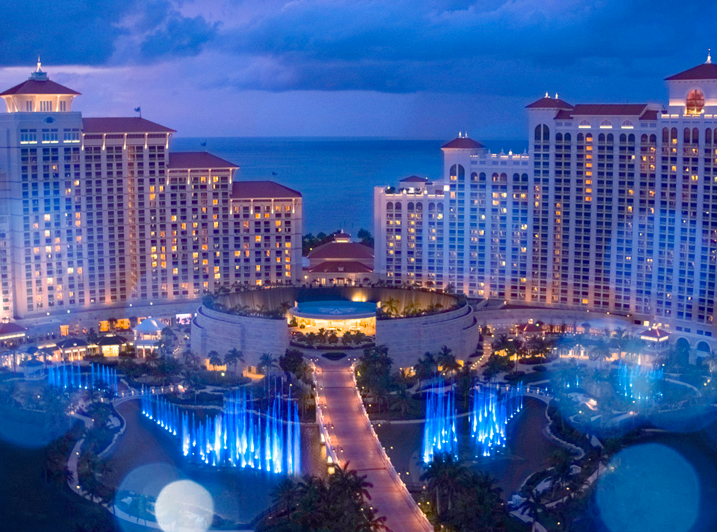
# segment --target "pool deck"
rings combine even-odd
[[[337,451],[340,466],[350,463],[349,468],[354,469],[361,475],[365,475],[373,487],[368,490],[371,497],[371,504],[379,516],[386,516],[386,526],[394,532],[428,532],[434,529],[399,479],[372,429],[356,388],[352,370],[347,359],[335,362],[322,360],[317,363],[317,380],[320,404],[324,405],[323,415],[332,444]]]

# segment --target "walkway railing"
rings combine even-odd
[[[355,370],[355,363],[351,365],[351,372],[356,394],[364,417],[367,428],[373,437],[374,442],[377,450],[384,460],[387,465],[387,470],[389,474],[394,481],[398,485],[402,495],[416,516],[422,528],[427,532],[431,532],[435,529],[426,516],[419,507],[403,481],[396,471],[390,459],[380,441],[376,433],[366,410],[357,384]]]

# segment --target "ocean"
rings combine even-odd
[[[244,137],[222,138],[174,138],[171,151],[206,150],[240,166],[237,180],[272,180],[301,192],[304,200],[304,233],[332,232],[341,228],[354,235],[363,227],[373,232],[373,187],[381,185],[394,185],[402,178],[413,174],[438,179],[442,174],[442,154],[440,147],[446,141],[430,140],[403,140],[360,138],[248,138]],[[481,141],[493,151],[505,150],[522,151],[528,146],[526,141]]]

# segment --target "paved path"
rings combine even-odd
[[[332,363],[321,361],[316,376],[324,418],[332,444],[342,466],[350,461],[350,469],[355,469],[360,475],[367,475],[367,479],[374,487],[369,489],[371,504],[380,516],[386,516],[386,525],[394,532],[426,532],[434,530],[408,492],[382,450],[381,445],[372,429],[356,389],[352,369],[345,363]]]

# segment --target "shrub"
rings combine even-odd
[[[546,372],[547,370],[548,369],[544,366],[542,365],[538,365],[532,368],[534,372]]]
[[[504,378],[506,381],[511,382],[519,380],[521,377],[525,376],[525,372],[521,371],[517,371],[506,374]]]
[[[545,358],[541,356],[533,356],[525,358],[524,358],[520,360],[520,363],[528,365],[531,365],[542,364],[546,362]]]

